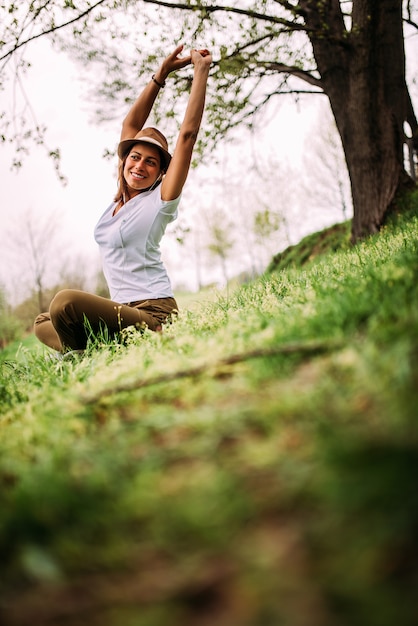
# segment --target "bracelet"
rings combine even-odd
[[[155,74],[153,75],[152,76],[152,80],[158,87],[163,88],[164,88],[166,83],[165,82],[161,83],[155,78]]]

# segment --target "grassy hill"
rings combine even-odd
[[[306,257],[306,241],[280,267],[226,297],[219,295],[191,303],[163,333],[127,334],[123,345],[99,340],[80,360],[60,361],[32,345],[4,356],[0,386],[0,622],[12,626],[207,626],[395,626],[414,626],[418,621],[416,594],[418,579],[418,501],[416,483],[418,468],[418,197],[414,195],[409,210],[392,220],[380,234],[355,247],[330,245]]]

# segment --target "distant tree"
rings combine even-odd
[[[11,342],[21,337],[23,330],[22,324],[21,324],[12,311],[12,307],[8,304],[5,289],[0,286],[0,349],[2,349]]]
[[[296,176],[296,171],[278,162],[274,155],[269,154],[260,146],[261,155],[254,151],[253,156],[258,165],[256,169],[245,156],[245,166],[236,157],[236,150],[226,151],[223,169],[211,176],[211,167],[203,167],[192,173],[195,182],[185,191],[183,215],[178,226],[169,235],[182,245],[181,257],[183,265],[189,258],[195,271],[195,282],[199,289],[208,282],[208,270],[213,270],[213,258],[221,260],[220,252],[224,251],[223,265],[220,269],[224,280],[229,279],[238,275],[255,277],[265,270],[273,255],[284,245],[289,243],[288,223],[293,221],[293,212],[299,202],[292,177]],[[209,208],[204,204],[215,190],[219,209]],[[209,264],[205,252],[210,251]]]
[[[341,142],[333,118],[321,107],[318,122],[309,140],[308,150],[305,152],[302,184],[306,195],[306,199],[310,206],[317,204],[321,211],[330,211],[333,215],[338,216],[344,221],[348,220],[352,215],[352,204],[350,192],[350,182]]]
[[[95,293],[100,296],[108,298],[109,297],[110,297],[108,286],[104,275],[102,269],[98,270],[96,276],[96,280]]]
[[[223,279],[227,286],[229,278],[227,268],[227,262],[234,244],[234,240],[231,234],[233,231],[232,225],[225,211],[221,209],[215,209],[207,219],[206,238],[207,236],[207,248],[211,255],[219,260]]]
[[[269,243],[273,235],[274,235],[278,232],[283,221],[283,219],[279,212],[272,210],[267,207],[265,207],[256,211],[253,218],[253,229],[256,245],[263,253],[263,265],[266,267],[274,251],[277,252],[277,248],[273,251]],[[270,258],[266,258],[267,255]]]
[[[40,216],[27,209],[26,211],[16,217],[15,225],[8,233],[6,246],[9,257],[13,259],[11,266],[16,273],[15,280],[20,282],[20,291],[25,290],[27,298],[35,294],[38,312],[46,310],[49,304],[48,286],[57,282],[62,269],[66,263],[66,259],[62,251],[58,218],[56,212]]]
[[[88,291],[94,291],[97,283],[97,273],[95,269],[96,266],[88,261],[83,254],[74,254],[70,259],[66,259],[59,272],[56,289],[70,288]]]
[[[198,291],[200,291],[204,285],[202,274],[202,251],[200,243],[201,235],[198,228],[192,226],[190,222],[187,218],[187,212],[180,215],[177,223],[170,229],[168,234],[170,239],[174,241],[181,249],[181,259],[180,263],[182,268],[193,266],[194,281]],[[187,290],[187,284],[191,278],[190,273],[188,276],[182,275],[180,282],[180,290]],[[190,260],[191,264],[186,261]],[[187,192],[183,195],[187,196]],[[189,272],[185,272],[187,275]]]

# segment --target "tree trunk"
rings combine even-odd
[[[311,42],[325,92],[329,99],[341,138],[351,182],[353,210],[352,241],[356,241],[379,230],[395,196],[407,177],[404,168],[403,146],[404,140],[403,125],[407,115],[407,90],[405,80],[405,59],[402,28],[402,0],[353,0],[351,32],[346,33],[343,25],[339,1],[329,0],[323,3],[308,2],[309,8],[306,14],[306,25],[312,28]],[[331,35],[325,31],[325,24],[331,25]]]

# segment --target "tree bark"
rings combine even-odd
[[[378,231],[382,225],[395,197],[407,178],[404,168],[403,144],[404,140],[403,124],[407,117],[407,101],[408,93],[405,80],[405,57],[402,27],[402,0],[353,0],[351,30],[345,30],[339,2],[335,0],[327,0],[320,3],[311,1],[305,2],[305,19],[324,90],[329,99],[341,138],[351,182],[354,214],[352,229],[353,242]]]

